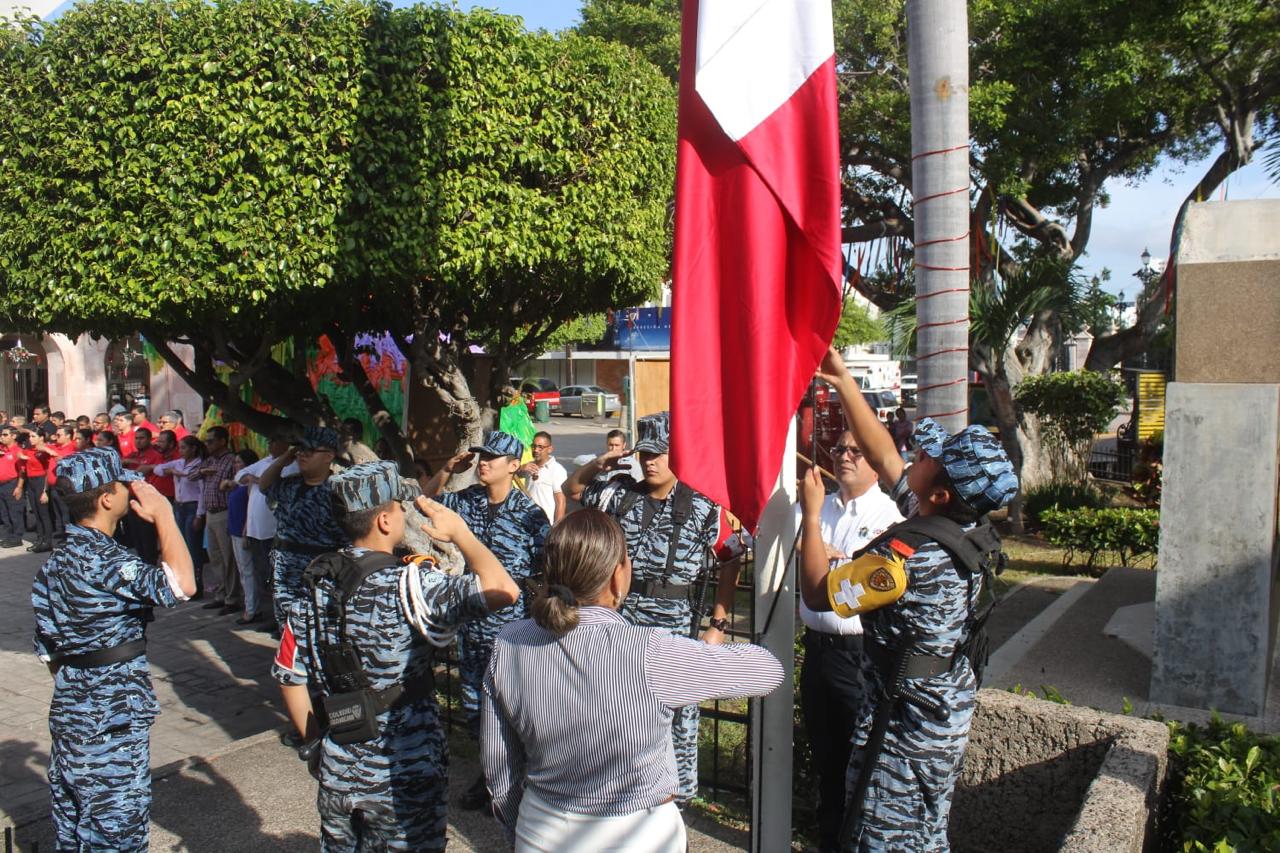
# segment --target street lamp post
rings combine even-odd
[[[1154,288],[1154,283],[1161,277],[1161,271],[1151,265],[1152,256],[1146,247],[1140,256],[1142,267],[1132,275],[1142,283],[1142,287],[1135,301],[1135,307],[1140,313],[1144,304],[1152,295]]]

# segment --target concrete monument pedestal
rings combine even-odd
[[[1280,284],[1280,202],[1267,200],[1194,204],[1188,214],[1177,263],[1177,312],[1176,381],[1168,386],[1153,665],[1150,698],[1154,702],[1254,716],[1263,714],[1276,637],[1278,594],[1277,499],[1280,486]]]

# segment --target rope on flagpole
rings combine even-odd
[[[965,186],[920,197],[913,201],[913,207],[918,207],[931,201],[969,192],[971,186]],[[956,243],[970,239],[972,230],[967,228],[963,233],[916,243],[915,249],[946,243]],[[921,152],[911,157],[912,163],[925,158],[969,150],[968,143],[951,147]],[[973,266],[945,266],[921,263],[915,260],[912,265],[918,269],[942,272],[971,272]],[[967,347],[948,347],[917,355],[916,361],[920,362],[946,354],[969,351]],[[969,293],[970,287],[954,287],[922,295],[917,292],[914,298],[915,303],[943,294]],[[969,324],[967,311],[964,317],[953,320],[917,325],[917,333],[922,329]],[[917,393],[968,383],[967,375],[961,379],[920,387]],[[968,412],[964,409],[952,412],[924,414],[920,417],[941,418]]]

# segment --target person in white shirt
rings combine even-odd
[[[806,627],[804,638],[805,657],[801,677],[801,699],[805,726],[819,780],[819,849],[825,853],[838,850],[838,839],[845,802],[846,778],[859,691],[857,656],[862,642],[862,627],[858,617],[842,618],[831,612],[814,612],[800,599],[799,614]],[[880,489],[874,469],[866,462],[851,433],[846,431],[830,450],[839,491],[828,495],[822,505],[820,529],[833,569],[889,527],[903,519],[894,501]]]
[[[268,454],[257,462],[242,469],[236,476],[236,483],[250,484],[250,490],[244,537],[255,569],[253,576],[260,585],[257,599],[264,603],[259,609],[267,618],[255,627],[260,631],[270,633],[278,629],[273,619],[274,610],[270,587],[267,581],[271,574],[270,552],[276,532],[276,516],[258,485],[258,479],[272,464],[275,460],[288,451],[290,443],[290,435],[281,433],[272,436],[268,443]],[[297,474],[299,470],[296,462],[286,467],[280,475],[285,477]]]
[[[565,516],[567,503],[562,487],[568,475],[566,470],[553,456],[554,447],[549,433],[542,431],[535,433],[531,447],[533,460],[520,468],[518,473],[525,477],[524,491],[545,513],[552,524],[558,523]]]

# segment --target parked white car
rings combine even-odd
[[[621,404],[619,396],[596,385],[571,385],[560,388],[560,404],[559,413],[564,416],[575,414],[582,415],[582,394],[603,394],[604,398],[601,414],[608,416],[613,416],[620,412]]]
[[[899,408],[899,402],[893,393],[887,390],[863,390],[862,394],[870,406],[875,409],[880,420],[887,422],[891,421],[897,408]]]

